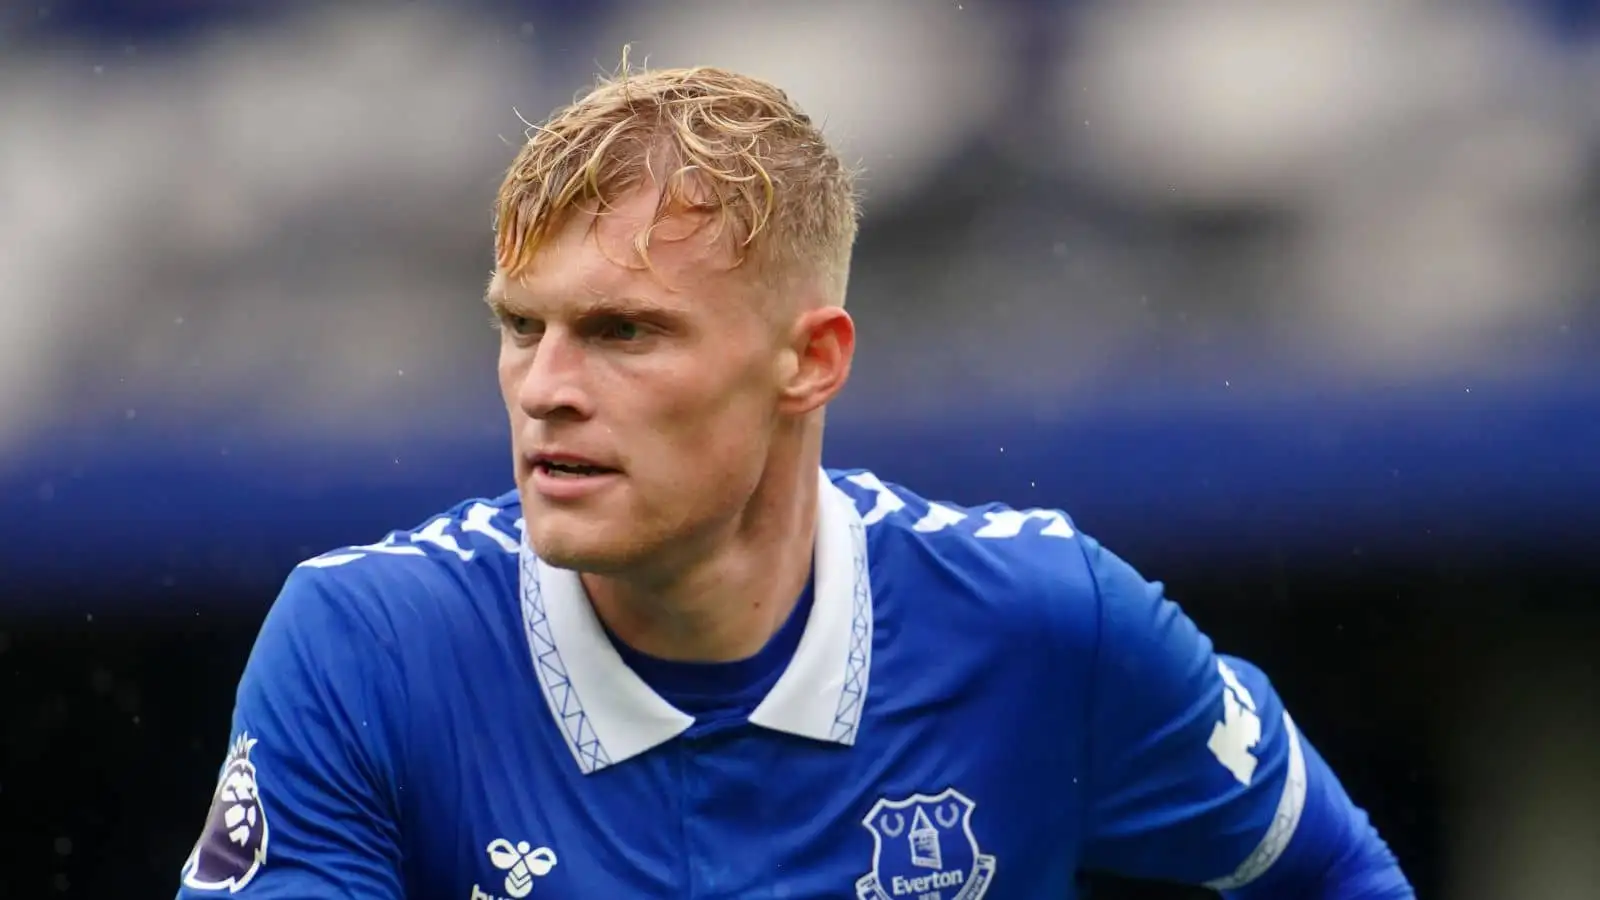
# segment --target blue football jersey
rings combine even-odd
[[[792,656],[747,716],[709,726],[664,700],[625,660],[589,605],[576,573],[544,564],[525,545],[517,496],[466,502],[410,530],[310,559],[294,570],[265,621],[240,683],[227,754],[203,834],[182,869],[179,896],[426,898],[832,898],[942,900],[1075,897],[1076,874],[1087,869],[1231,889],[1268,877],[1299,829],[1309,798],[1344,798],[1258,669],[1220,654],[1171,600],[1056,511],[933,503],[864,471],[824,472],[811,596]]]

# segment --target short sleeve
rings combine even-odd
[[[292,573],[263,624],[239,684],[227,753],[201,837],[182,868],[179,899],[239,893],[253,900],[316,897],[398,898],[402,896],[397,802],[398,714],[404,707],[392,645],[353,595],[322,570],[305,567]]]
[[[1156,583],[1147,582],[1133,568],[1090,539],[1083,542],[1098,594],[1098,634],[1091,678],[1089,724],[1089,786],[1084,863],[1087,868],[1129,876],[1230,889],[1249,883],[1273,865],[1294,835],[1306,798],[1306,767],[1298,733],[1264,673],[1245,661],[1215,654],[1211,643]]]

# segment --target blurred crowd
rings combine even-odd
[[[1239,397],[1267,396],[1288,386],[1581,376],[1600,283],[1600,52],[1592,3],[1443,0],[818,1],[802,5],[712,2],[342,3],[97,0],[0,13],[0,451],[44,432],[142,416],[206,416],[244,428],[356,438],[471,425],[492,409],[491,343],[479,297],[488,270],[489,202],[524,127],[616,64],[625,43],[650,65],[721,64],[773,77],[822,121],[863,173],[867,215],[851,301],[868,343],[851,402],[931,415],[953,395],[986,403],[1086,403],[1183,392],[1192,380],[1226,380]]]

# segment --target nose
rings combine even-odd
[[[588,417],[592,412],[590,399],[583,387],[585,361],[582,346],[562,330],[553,328],[546,331],[532,350],[532,359],[523,373],[518,387],[517,400],[522,410],[532,419],[543,420],[568,418],[579,419]]]

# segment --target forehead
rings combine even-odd
[[[738,267],[731,239],[712,214],[678,213],[657,217],[658,192],[639,188],[620,197],[598,212],[584,210],[572,211],[521,271],[513,273],[497,267],[490,288],[491,298],[572,299],[613,296],[642,296],[673,305],[731,295],[746,295],[754,286],[743,267]]]

